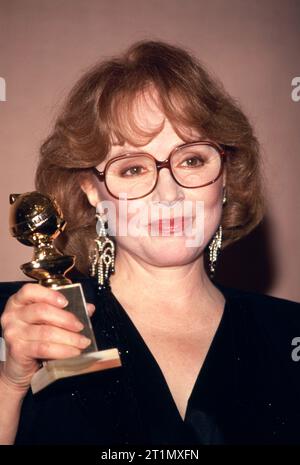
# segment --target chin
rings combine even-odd
[[[168,239],[167,237],[168,241],[163,242],[161,241],[150,248],[144,251],[146,256],[147,256],[146,261],[154,265],[161,266],[176,266],[185,265],[192,262],[200,256],[202,252],[202,248],[198,248],[186,247],[185,240],[177,241]]]

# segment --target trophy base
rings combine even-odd
[[[108,369],[121,366],[121,362],[118,350],[117,348],[113,348],[100,351],[83,354],[77,357],[68,358],[68,359],[55,360],[44,362],[44,366],[33,375],[31,382],[31,387],[33,395],[46,387],[50,384],[59,379]]]

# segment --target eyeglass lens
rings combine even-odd
[[[106,172],[106,183],[108,188],[113,195],[117,196],[121,193],[126,193],[128,198],[136,198],[144,196],[152,190],[157,180],[157,170],[155,160],[150,156],[146,154],[134,154],[112,161]],[[176,181],[184,187],[200,187],[211,182],[217,178],[220,172],[221,166],[221,157],[217,149],[210,145],[199,144],[180,148],[173,153],[171,159],[171,168]]]

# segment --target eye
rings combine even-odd
[[[120,175],[125,177],[129,177],[136,176],[143,174],[144,167],[136,165],[136,166],[129,167],[121,170]]]
[[[190,156],[181,162],[181,166],[185,164],[185,166],[190,167],[199,167],[204,165],[204,161],[200,156],[196,155],[192,155]]]

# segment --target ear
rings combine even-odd
[[[88,198],[90,204],[95,207],[99,203],[101,199],[100,200],[99,192],[96,186],[96,183],[89,177],[81,177],[80,180],[80,186],[81,188],[85,193]]]

